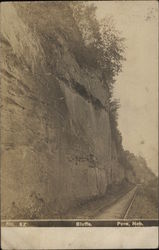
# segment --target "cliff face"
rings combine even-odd
[[[48,16],[40,4],[32,6],[28,3],[8,3],[2,6],[2,54],[1,107],[1,145],[2,181],[2,218],[9,218],[44,218],[65,212],[71,207],[81,202],[104,194],[109,184],[120,183],[124,177],[124,168],[118,163],[115,143],[112,139],[108,108],[108,90],[104,87],[101,73],[97,70],[80,66],[77,57],[76,50],[71,43],[76,44],[80,38],[77,28],[73,26],[73,22],[67,8],[62,10],[55,5],[47,9]]]

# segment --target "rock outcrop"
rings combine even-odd
[[[41,3],[28,3],[9,3],[1,5],[2,21],[2,32],[1,93],[1,153],[2,175],[2,218],[50,218],[57,214],[65,212],[71,207],[76,205],[80,202],[88,200],[94,197],[104,195],[109,184],[120,183],[124,177],[124,168],[118,161],[117,149],[111,134],[111,126],[109,117],[108,98],[108,90],[104,85],[100,71],[89,68],[85,64],[82,68],[79,62],[80,53],[75,46],[81,38],[67,7],[63,7],[62,11],[57,3],[51,6]]]

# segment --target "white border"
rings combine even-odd
[[[13,227],[9,228],[1,228],[1,234],[2,238],[1,241],[2,245],[1,246],[3,250],[12,249],[51,249],[157,249],[158,245],[158,227],[122,228],[63,228],[36,228],[32,227],[26,228]]]

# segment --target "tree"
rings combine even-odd
[[[119,32],[115,27],[114,21],[113,21],[112,17],[106,17],[101,21],[100,28],[101,37],[100,54],[101,52],[100,59],[100,65],[103,70],[104,74],[105,80],[111,90],[113,87],[114,82],[115,84],[115,76],[117,76],[122,69],[122,61],[125,60],[124,55],[124,51],[125,47],[124,42],[125,39],[121,37]]]
[[[71,5],[73,16],[76,23],[82,36],[83,41],[84,45],[87,50],[86,56],[90,58],[90,60],[87,59],[86,62],[90,62],[90,65],[101,69],[103,77],[110,90],[110,95],[111,95],[114,82],[115,82],[115,77],[122,69],[122,61],[125,60],[124,55],[124,38],[121,37],[119,31],[115,27],[112,17],[105,17],[100,23],[96,17],[96,7],[93,3],[81,2],[73,2]]]
[[[101,71],[105,86],[107,86],[109,91],[109,107],[110,121],[112,130],[112,134],[116,142],[117,147],[121,152],[122,148],[122,137],[120,132],[118,129],[118,110],[120,106],[119,100],[112,100],[113,87],[116,80],[116,77],[122,69],[122,63],[124,59],[124,51],[125,47],[124,42],[124,38],[122,38],[119,32],[115,27],[112,17],[107,17],[103,18],[101,22],[98,21],[96,15],[96,7],[93,3],[81,2],[71,2],[70,6],[75,23],[81,33],[82,41],[81,45],[80,50],[77,57],[79,62],[80,60],[82,66],[85,62],[88,67],[98,68]],[[79,50],[79,45],[75,53]]]

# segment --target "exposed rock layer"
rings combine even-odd
[[[62,10],[55,5],[47,9],[47,16],[44,7],[39,4],[30,6],[30,2],[26,3],[9,3],[2,5],[2,73],[1,90],[2,104],[1,121],[2,133],[1,140],[2,146],[1,150],[2,162],[2,218],[39,218],[50,217],[57,213],[63,212],[82,201],[88,200],[95,196],[102,196],[106,191],[109,184],[120,183],[125,176],[125,169],[118,163],[116,147],[111,135],[111,126],[109,118],[108,101],[108,90],[104,86],[100,71],[80,66],[75,55],[70,48],[70,35],[72,44],[76,44],[80,36],[76,27],[72,26],[73,21],[69,15],[67,8]]]

